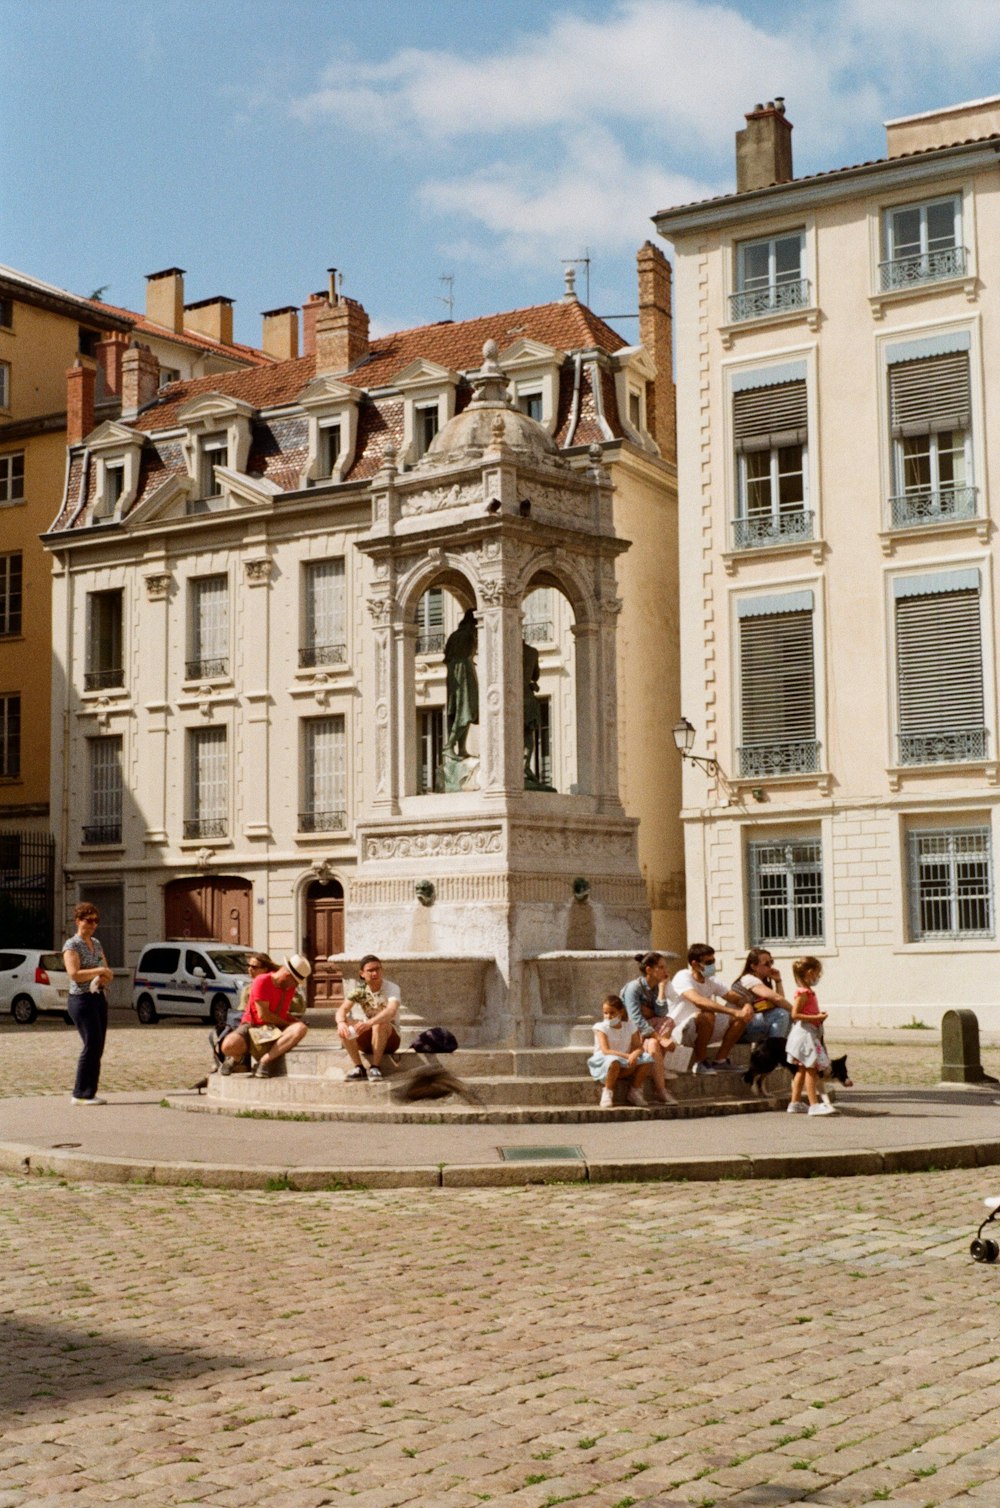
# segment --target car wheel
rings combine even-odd
[[[157,1024],[159,1017],[153,999],[147,995],[142,995],[136,1005],[136,1012],[139,1022],[144,1025]]]
[[[221,1035],[225,1029],[228,1020],[229,1006],[225,997],[218,996],[213,999],[210,1012],[210,1018],[217,1031]]]
[[[25,1025],[33,1023],[37,1017],[38,1011],[34,1002],[29,996],[19,995],[12,1001],[11,1013],[17,1022]]]

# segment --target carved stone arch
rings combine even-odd
[[[397,582],[396,600],[398,616],[405,624],[415,621],[419,603],[425,592],[434,587],[444,587],[453,593],[464,609],[477,607],[478,596],[474,575],[469,562],[464,556],[450,554],[437,550],[417,561]]]
[[[595,623],[597,618],[597,606],[593,585],[585,569],[568,554],[548,551],[540,556],[536,555],[525,565],[518,579],[521,601],[532,591],[540,587],[551,587],[562,593],[571,606],[576,626],[581,627]]]

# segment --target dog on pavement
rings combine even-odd
[[[745,1083],[752,1086],[756,1094],[765,1094],[764,1081],[778,1067],[790,1067],[785,1051],[786,1038],[770,1038],[751,1047],[749,1068],[743,1077]],[[853,1087],[853,1080],[849,1077],[846,1054],[831,1060],[829,1074],[824,1076],[832,1078],[846,1088]]]

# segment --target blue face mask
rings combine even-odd
[[[717,971],[717,964],[713,962],[702,965],[702,971],[705,978],[710,978],[714,977]]]

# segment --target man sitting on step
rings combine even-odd
[[[379,1080],[383,1077],[381,1067],[385,1053],[392,1054],[400,1047],[400,1037],[396,1025],[401,1003],[399,986],[385,980],[381,961],[374,955],[364,955],[359,966],[360,983],[338,1008],[336,1018],[339,1037],[354,1066],[346,1076],[347,1081]],[[370,1059],[367,1072],[362,1062],[362,1052]]]
[[[238,1026],[224,1037],[220,1047],[224,1060],[219,1070],[224,1076],[247,1056],[251,1042],[267,1038],[264,1051],[256,1063],[256,1077],[265,1078],[273,1076],[275,1063],[302,1040],[308,1031],[307,1025],[292,1012],[297,989],[311,974],[311,964],[298,953],[286,957],[284,964],[272,972],[261,972],[253,979],[246,1008]]]

